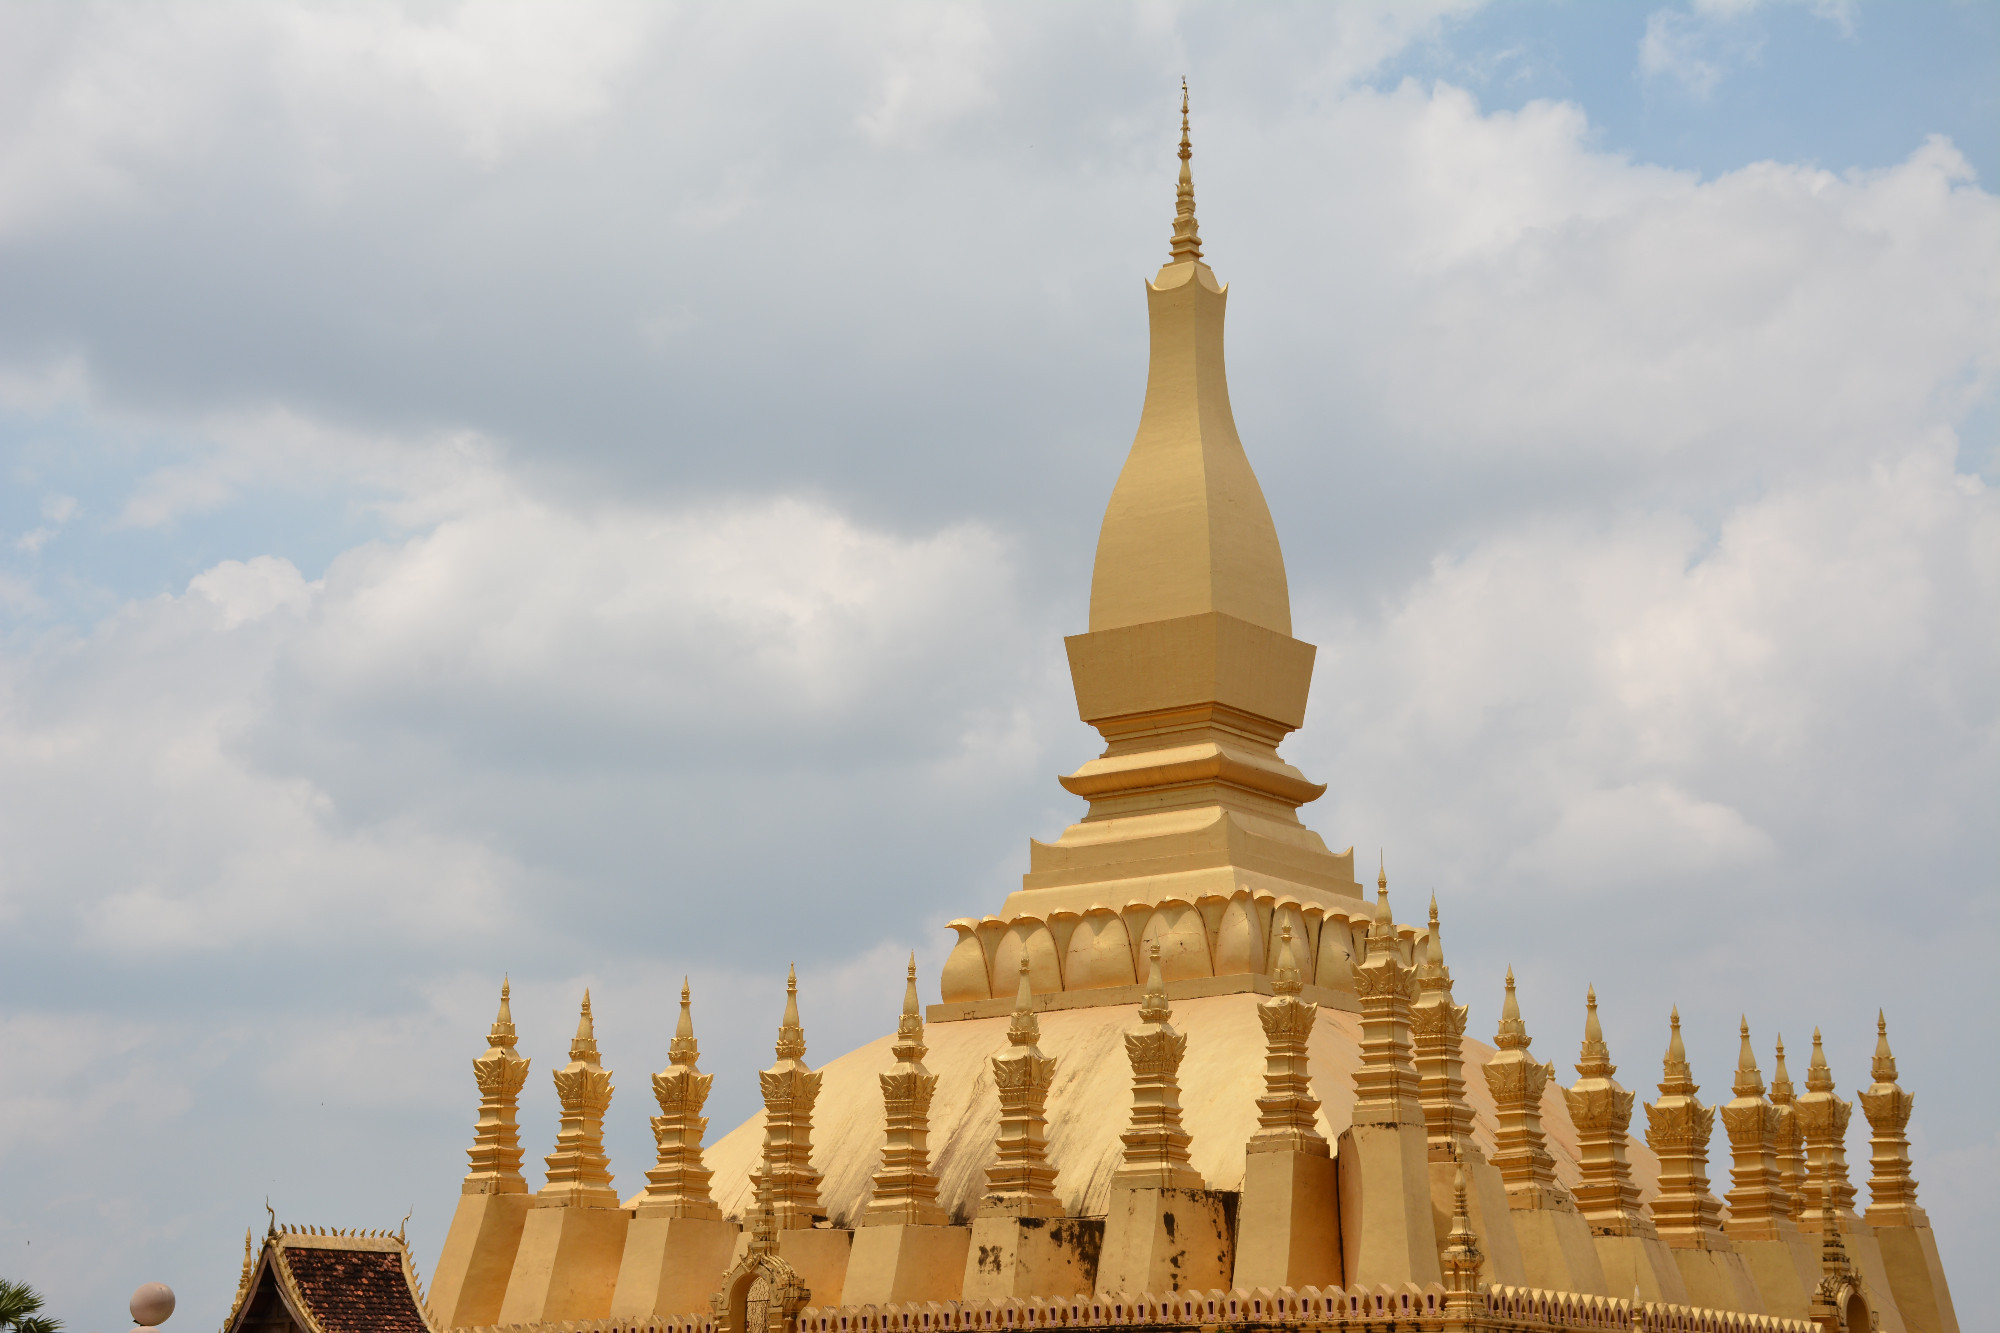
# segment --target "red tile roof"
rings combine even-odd
[[[402,1255],[398,1250],[285,1247],[284,1260],[296,1287],[324,1333],[429,1333],[405,1274]]]

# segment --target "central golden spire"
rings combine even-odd
[[[1109,909],[1262,893],[1327,907],[1358,903],[1350,853],[1335,854],[1297,819],[1296,808],[1325,791],[1277,755],[1277,744],[1303,723],[1316,649],[1293,638],[1286,570],[1272,515],[1237,432],[1229,399],[1223,343],[1227,291],[1203,259],[1193,195],[1188,99],[1184,83],[1176,211],[1169,261],[1147,286],[1151,358],[1140,424],[1106,508],[1093,567],[1088,632],[1066,640],[1080,716],[1109,743],[1103,755],[1062,780],[1066,789],[1091,801],[1090,812],[1055,844],[1036,843],[1022,892],[1009,899],[1005,915]],[[1176,955],[1167,959],[1170,983],[1187,964]]]

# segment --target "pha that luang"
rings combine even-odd
[[[1087,1324],[1297,1323],[1340,1327],[1830,1329],[1955,1333],[1956,1317],[1907,1154],[1911,1107],[1883,1038],[1863,1104],[1873,1131],[1873,1206],[1857,1213],[1841,1142],[1848,1116],[1817,1044],[1807,1093],[1793,1097],[1780,1054],[1768,1093],[1744,1028],[1734,1099],[1721,1106],[1732,1182],[1725,1207],[1710,1179],[1716,1106],[1699,1101],[1675,1016],[1656,1100],[1638,1127],[1589,995],[1573,1084],[1537,1056],[1509,974],[1492,1047],[1468,1035],[1473,1007],[1455,994],[1435,901],[1424,926],[1398,923],[1385,870],[1366,896],[1350,850],[1332,851],[1297,815],[1325,790],[1279,755],[1280,742],[1304,723],[1315,648],[1293,637],[1286,573],[1275,525],[1232,418],[1222,350],[1227,291],[1202,256],[1184,100],[1178,196],[1167,261],[1146,288],[1152,355],[1138,431],[1106,509],[1092,573],[1088,630],[1065,641],[1080,715],[1105,738],[1104,752],[1060,780],[1089,810],[1052,842],[1032,841],[1022,885],[991,915],[958,919],[937,1003],[921,1007],[913,965],[894,1034],[817,1066],[807,1063],[810,999],[789,982],[761,1115],[708,1143],[688,994],[668,1070],[654,1076],[658,1160],[632,1197],[611,1196],[596,1135],[612,1090],[584,1018],[570,1064],[555,1074],[564,1123],[545,1188],[529,1193],[513,1126],[526,1075],[506,1005],[475,1068],[481,1099],[472,1162],[426,1307],[433,1327],[663,1329],[694,1333],[834,1333]]]

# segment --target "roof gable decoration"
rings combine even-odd
[[[278,1225],[274,1215],[262,1245],[253,1260],[251,1234],[246,1230],[244,1269],[222,1333],[276,1333],[287,1324],[297,1333],[445,1333],[430,1308],[403,1232]]]

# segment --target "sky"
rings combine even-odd
[[[691,976],[716,1136],[753,1111],[793,960],[814,1064],[892,1027],[909,949],[933,999],[953,917],[989,913],[1081,807],[1054,783],[1100,748],[1074,715],[1060,637],[1083,629],[1095,531],[1137,419],[1146,361],[1143,284],[1167,255],[1180,77],[1194,89],[1194,174],[1207,258],[1230,287],[1231,398],[1286,549],[1297,634],[1320,648],[1308,720],[1283,753],[1330,790],[1302,814],[1334,846],[1381,852],[1404,920],[1435,890],[1471,1031],[1490,1034],[1510,963],[1538,1054],[1568,1071],[1592,982],[1623,1082],[1650,1096],[1674,1004],[1706,1096],[1726,1100],[1740,1014],[1764,1053],[1782,1031],[1797,1080],[1817,1025],[1844,1097],[1865,1084],[1879,1006],[1912,1092],[1915,1175],[1961,1293],[2000,1238],[2000,1081],[1990,1060],[2000,829],[2000,10],[1976,3],[1404,3],[1367,6],[0,3],[0,1179],[0,1275],[32,1281],[77,1333],[114,1329],[140,1281],[169,1282],[191,1327],[226,1314],[246,1225],[407,1226],[428,1272],[456,1200],[477,1099],[470,1074],[505,974],[533,1072],[521,1119],[532,1181],[555,1132],[551,1088],[586,985],[618,1089],[606,1131],[621,1188],[651,1163],[644,1076],[665,1063],[679,979]]]

